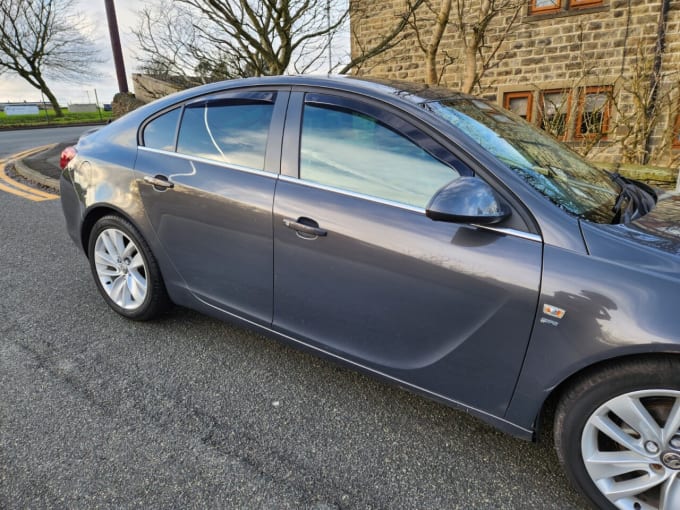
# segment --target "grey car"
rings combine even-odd
[[[144,320],[157,316],[173,303],[251,327],[279,339],[365,371],[447,405],[458,407],[515,436],[532,441],[547,418],[553,419],[556,451],[573,483],[599,508],[680,509],[680,197],[596,168],[541,131],[487,101],[437,88],[348,78],[274,77],[216,83],[176,94],[142,107],[83,139],[64,154],[60,193],[69,234],[88,257],[96,285],[108,305],[126,318]]]

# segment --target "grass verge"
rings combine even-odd
[[[63,110],[63,117],[57,117],[53,110],[42,111],[36,115],[15,115],[7,116],[4,112],[0,112],[0,128],[30,127],[33,126],[57,126],[73,124],[107,122],[112,116],[111,111],[104,111],[88,113],[72,113],[67,110]]]

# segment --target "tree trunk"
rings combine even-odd
[[[436,64],[436,59],[440,43],[449,20],[452,0],[442,0],[435,24],[434,30],[426,51],[426,82],[430,85],[434,85],[438,84],[439,80]]]
[[[63,117],[63,112],[56,98],[49,88],[45,85],[41,90],[50,102],[53,108],[56,117]]]
[[[33,76],[38,84],[37,88],[45,95],[50,102],[53,108],[56,117],[63,117],[63,112],[56,98],[40,74],[36,75],[38,76]]]
[[[465,48],[464,57],[464,69],[463,82],[460,90],[464,93],[470,94],[471,93],[476,82],[477,74],[477,47],[476,43],[472,42]]]

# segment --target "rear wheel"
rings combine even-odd
[[[88,252],[91,269],[99,290],[111,308],[125,317],[136,320],[148,320],[158,315],[167,305],[168,299],[157,263],[148,245],[136,228],[126,220],[118,216],[110,215],[102,218],[96,222],[90,236]]]
[[[564,395],[557,408],[554,429],[557,453],[573,483],[578,487],[600,508],[635,510],[665,510],[680,509],[680,363],[674,358],[641,360],[610,367],[580,379]]]

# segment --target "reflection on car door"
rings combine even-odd
[[[272,202],[280,158],[281,127],[288,96],[287,92],[232,92],[198,100],[184,106],[175,145],[157,148],[141,146],[136,164],[140,193],[148,216],[164,248],[189,289],[196,297],[213,306],[270,325],[272,317]],[[154,140],[161,129],[155,129],[152,120],[144,129],[145,139]],[[157,187],[147,182],[151,176],[171,183],[172,188]]]
[[[424,206],[437,189],[468,169],[459,160],[395,115],[382,112],[375,105],[326,95],[306,94],[302,114],[291,111],[285,129],[300,133],[300,148],[283,145],[288,168],[299,168],[299,176],[282,176],[277,186],[274,204],[274,326],[299,339],[421,389],[501,415],[508,404],[528,342],[538,298],[542,246],[535,240],[451,223],[435,222],[424,216]]]

